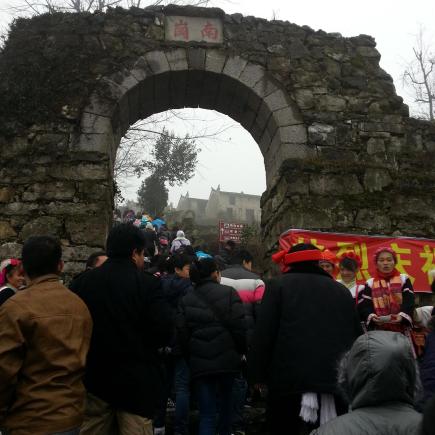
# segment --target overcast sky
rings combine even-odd
[[[381,65],[394,79],[397,92],[409,103],[413,102],[402,87],[401,78],[404,63],[412,57],[412,47],[420,25],[426,28],[429,39],[435,47],[435,0],[358,0],[305,0],[301,1],[281,0],[215,0],[212,5],[220,7],[228,13],[239,13],[270,19],[274,16],[278,19],[285,20],[301,25],[307,25],[316,30],[322,29],[328,32],[338,32],[345,36],[353,36],[364,33],[374,36],[377,42],[377,47],[381,54]],[[223,125],[232,126],[216,140],[201,140],[200,146],[202,150],[196,176],[187,185],[170,189],[170,201],[177,203],[180,194],[189,191],[191,197],[207,198],[210,188],[220,184],[222,190],[259,194],[265,190],[265,176],[262,155],[249,133],[225,116],[211,111],[198,110],[186,114],[190,119],[196,117],[206,121],[195,123],[172,122],[168,127],[181,134],[204,130],[206,124],[209,129]],[[7,6],[17,0],[0,0],[0,25],[5,26],[11,19],[5,10]],[[135,192],[141,181],[132,178],[124,190],[125,197],[135,198]]]

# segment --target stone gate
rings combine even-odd
[[[409,118],[408,108],[396,93],[392,79],[379,65],[380,56],[372,37],[365,35],[349,38],[285,22],[227,14],[218,9],[169,6],[143,9],[111,9],[107,13],[46,15],[15,21],[0,57],[0,145],[2,165],[0,180],[0,257],[16,254],[25,238],[34,234],[49,233],[61,237],[69,274],[81,269],[81,263],[93,249],[103,246],[111,220],[114,194],[113,165],[119,143],[129,126],[138,120],[168,109],[191,107],[214,109],[230,116],[249,131],[258,144],[264,157],[268,189],[262,196],[262,229],[267,247],[271,249],[281,231],[291,227],[361,233],[407,235],[434,237],[434,177],[435,125]]]

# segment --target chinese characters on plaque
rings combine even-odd
[[[165,19],[165,39],[169,41],[190,42],[202,42],[218,44],[223,43],[223,31],[222,20],[214,18],[193,17],[171,16],[167,16]]]
[[[240,244],[243,231],[245,225],[240,223],[232,223],[220,221],[219,224],[219,242],[225,242],[229,240],[232,240]]]

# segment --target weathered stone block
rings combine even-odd
[[[87,260],[92,253],[96,251],[96,249],[91,247],[85,246],[66,246],[61,249],[63,253],[62,257],[64,261],[83,262]]]
[[[358,211],[355,221],[356,226],[365,230],[369,230],[371,232],[378,232],[387,233],[391,228],[391,223],[390,219],[387,214],[382,210],[378,210],[362,209]]]
[[[48,216],[42,216],[28,222],[22,229],[20,233],[20,240],[24,241],[32,236],[37,236],[48,235],[58,237],[62,235],[62,221],[56,218]]]
[[[360,55],[364,57],[378,59],[382,58],[381,57],[380,53],[374,47],[370,47],[360,46],[361,47],[357,47],[356,52]]]
[[[0,203],[6,203],[10,202],[13,198],[15,193],[15,191],[13,188],[7,187],[3,187],[5,188],[0,188]]]
[[[82,133],[89,134],[103,134],[111,132],[112,128],[111,119],[107,117],[105,117],[91,113],[84,112],[81,119],[81,124],[80,126]]]
[[[268,107],[270,111],[274,112],[275,111],[286,108],[289,106],[289,102],[286,96],[282,90],[278,90],[264,98],[264,101]]]
[[[291,126],[280,127],[277,133],[278,134],[282,143],[307,143],[307,130],[305,125],[289,125]]]
[[[105,162],[101,164],[87,164],[85,163],[74,166],[70,165],[66,166],[59,165],[51,169],[51,176],[56,179],[73,180],[71,181],[92,180],[106,180],[108,177],[108,170],[107,163]]]
[[[344,111],[346,107],[346,100],[342,97],[331,95],[321,95],[317,97],[319,110],[327,111],[336,112]]]
[[[327,124],[314,123],[308,127],[308,141],[312,144],[317,144],[321,145],[323,144],[327,145],[331,145],[335,144],[335,127]]]
[[[63,273],[70,276],[74,276],[84,271],[85,267],[84,263],[82,262],[67,261],[64,266]]]
[[[46,183],[48,184],[37,183],[33,185],[23,193],[22,198],[23,201],[29,201],[29,202],[41,200],[70,200],[74,198],[75,192],[75,188],[73,183],[64,182]]]
[[[187,51],[189,69],[198,70],[204,70],[205,68],[206,54],[206,50],[202,48],[190,47]]]
[[[151,70],[154,74],[159,74],[170,71],[170,67],[166,56],[164,52],[160,51],[152,51],[145,54],[145,57],[149,66]]]
[[[9,203],[2,207],[0,207],[0,210],[3,214],[8,215],[31,215],[34,211],[38,210],[39,206],[38,204],[33,203],[15,202],[11,202],[13,203]]]
[[[247,65],[247,60],[239,56],[232,56],[227,58],[223,71],[223,74],[238,79]]]
[[[367,143],[367,152],[370,156],[371,155],[378,153],[385,153],[386,149],[385,148],[385,143],[383,139],[379,138],[370,138]]]
[[[370,192],[381,191],[392,183],[393,180],[387,170],[383,170],[379,169],[370,168],[365,171],[364,177],[364,185],[366,189]]]
[[[167,50],[166,55],[169,65],[170,69],[173,71],[181,71],[186,70],[188,69],[188,65],[186,51],[187,50],[179,48],[174,50],[168,51]]]
[[[292,105],[287,107],[277,110],[273,112],[273,117],[275,121],[278,126],[285,126],[298,124],[302,124],[301,115],[297,112],[297,108]]]
[[[217,73],[221,73],[224,67],[227,58],[224,52],[220,50],[212,49],[207,51],[205,65],[206,71]]]
[[[16,233],[14,229],[12,227],[9,222],[4,221],[0,221],[0,240],[4,241],[16,237]]]
[[[253,89],[256,94],[261,98],[267,97],[269,95],[278,90],[278,87],[268,79],[266,77],[262,77],[256,84]]]
[[[308,89],[299,89],[295,90],[295,98],[298,105],[301,110],[308,109],[310,109],[314,107],[315,103],[314,95],[312,91]]]
[[[81,217],[77,216],[66,220],[66,230],[69,235],[71,242],[75,244],[83,244],[89,246],[104,247],[108,231],[108,220],[103,216],[85,216]]]
[[[265,78],[265,71],[263,67],[259,65],[248,63],[239,78],[239,80],[247,86],[253,88],[257,82]]]
[[[10,258],[21,258],[22,245],[18,243],[12,242],[8,243],[5,243],[1,245],[0,246],[0,260],[2,260]]]
[[[357,175],[350,174],[346,175],[345,182],[343,182],[344,178],[343,176],[328,174],[321,174],[317,175],[311,175],[309,185],[311,194],[324,195],[354,195],[362,193],[363,189],[356,176]]]

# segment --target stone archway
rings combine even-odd
[[[91,95],[90,102],[84,109],[81,121],[81,134],[76,143],[78,149],[92,152],[97,149],[109,153],[112,164],[117,146],[129,127],[138,120],[159,112],[177,108],[194,107],[217,110],[231,117],[242,125],[253,137],[258,144],[264,157],[268,187],[272,187],[275,182],[282,163],[288,158],[307,158],[315,154],[307,145],[307,130],[297,106],[280,84],[270,77],[263,66],[251,63],[239,56],[232,56],[220,50],[199,48],[176,48],[163,51],[154,50],[139,58],[131,70],[125,70],[111,77],[103,78],[101,88]]]
[[[263,153],[267,177],[267,189],[262,198],[264,242],[271,248],[280,232],[290,227],[349,232],[420,235],[431,236],[434,232],[435,205],[426,199],[434,187],[432,162],[435,145],[435,126],[409,118],[407,108],[396,94],[391,77],[379,67],[380,56],[371,37],[363,35],[349,39],[285,22],[224,14],[222,10],[172,6],[147,9],[110,10],[105,14],[59,14],[18,21],[10,34],[0,60],[0,100],[0,147],[3,164],[0,175],[0,257],[13,253],[28,235],[45,232],[56,234],[62,239],[70,274],[80,269],[82,261],[93,248],[102,246],[110,224],[113,199],[113,161],[120,139],[130,125],[139,119],[170,108],[199,107],[218,110],[240,122],[253,136]],[[167,35],[174,22],[212,27],[220,31],[220,39],[194,38],[184,41]]]

